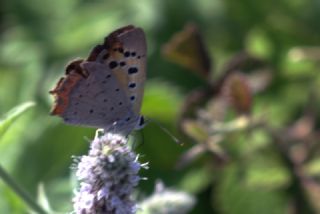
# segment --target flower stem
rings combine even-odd
[[[7,172],[3,169],[1,165],[0,166],[0,177],[23,201],[33,210],[37,213],[42,214],[46,214],[47,212],[37,204],[34,200],[22,187],[17,184]]]

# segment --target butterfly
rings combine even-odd
[[[207,81],[210,79],[211,63],[212,63],[204,40],[201,33],[195,24],[190,23],[185,26],[183,30],[175,34],[172,37],[169,42],[164,45],[162,51],[163,55],[169,60],[180,65],[190,69],[191,70],[196,73],[205,80]]]
[[[147,48],[145,34],[142,29],[129,25],[116,30],[108,35],[104,40],[105,43],[95,46],[92,50],[87,59],[78,59],[73,61],[66,66],[65,76],[60,79],[54,89],[49,92],[54,96],[55,102],[50,114],[62,117],[66,124],[85,126],[104,129],[107,132],[119,133],[127,135],[133,130],[142,128],[145,124],[144,117],[140,115],[140,111],[144,92],[144,85],[146,77],[146,56]]]

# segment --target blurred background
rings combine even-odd
[[[142,110],[142,114],[159,122],[184,143],[181,147],[154,123],[149,124],[139,133],[134,133],[137,142],[136,151],[142,155],[142,161],[150,162],[150,169],[140,173],[149,179],[141,182],[138,189],[140,196],[148,196],[153,192],[155,179],[161,179],[166,186],[185,191],[194,195],[198,201],[190,213],[320,213],[320,198],[319,119],[318,114],[320,77],[319,72],[320,50],[320,1],[314,0],[224,1],[212,0],[169,0],[111,1],[94,0],[88,1],[64,0],[2,0],[0,11],[0,113],[1,117],[0,138],[0,164],[14,179],[32,195],[36,197],[39,184],[43,184],[52,208],[61,213],[72,211],[71,198],[75,180],[70,169],[73,156],[85,154],[88,148],[88,140],[94,137],[95,129],[67,126],[59,118],[48,116],[53,100],[48,93],[63,74],[66,63],[77,57],[86,58],[92,47],[101,42],[106,35],[117,28],[130,24],[141,27],[145,30],[148,42],[148,76]],[[26,213],[28,208],[24,202],[0,180],[0,213]],[[26,109],[25,102],[33,101],[35,105]]]

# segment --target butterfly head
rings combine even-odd
[[[104,128],[105,131],[108,132],[120,134],[126,136],[134,130],[139,130],[143,128],[145,126],[146,122],[143,116],[137,116],[129,120],[129,116],[126,120],[122,120],[116,121],[111,125],[109,126]]]

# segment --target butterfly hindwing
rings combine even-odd
[[[114,123],[132,115],[132,111],[124,93],[120,88],[120,86],[116,80],[111,70],[107,68],[104,64],[92,62],[87,62],[82,65],[85,70],[89,71],[89,76],[78,82],[69,96],[69,106],[63,114],[62,116],[66,123],[81,125],[85,124],[87,126],[106,128],[110,127]]]

